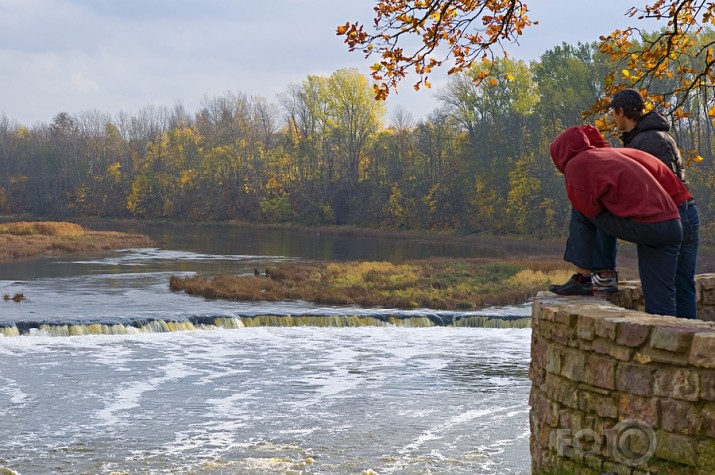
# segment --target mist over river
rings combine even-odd
[[[142,232],[157,240],[155,248],[122,250],[92,257],[55,257],[0,263],[0,294],[24,293],[23,303],[0,300],[0,472],[27,475],[62,474],[404,474],[529,474],[528,373],[531,331],[527,328],[505,328],[531,314],[529,305],[464,312],[319,307],[305,302],[252,303],[208,300],[168,290],[170,275],[246,273],[290,260],[406,259],[431,256],[473,257],[489,252],[475,247],[389,239],[334,237],[291,231],[259,230],[235,226],[211,226],[92,223],[85,227]],[[418,326],[424,323],[458,320],[486,323],[488,327]],[[308,315],[313,326],[274,326],[279,321],[300,325]],[[402,326],[391,324],[398,316]]]

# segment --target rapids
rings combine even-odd
[[[0,294],[22,293],[27,300],[0,302],[0,473],[27,475],[84,474],[496,474],[529,472],[528,371],[530,352],[529,305],[470,312],[322,307],[299,301],[271,303],[215,301],[169,291],[169,276],[196,273],[253,273],[253,269],[297,259],[313,259],[339,251],[346,258],[354,258],[352,245],[334,245],[329,254],[311,242],[288,243],[286,237],[222,234],[238,239],[232,244],[204,232],[193,242],[185,233],[169,234],[164,227],[156,248],[122,250],[91,258],[55,257],[0,263]]]

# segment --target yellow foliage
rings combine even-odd
[[[121,164],[118,162],[114,162],[108,166],[106,171],[106,175],[111,182],[115,184],[120,183],[122,177],[121,168]]]
[[[182,170],[179,178],[179,182],[182,187],[187,187],[192,185],[196,180],[198,176],[197,172],[194,169]]]

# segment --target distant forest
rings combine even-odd
[[[293,223],[303,225],[346,225],[391,229],[434,229],[473,233],[486,231],[545,237],[565,234],[569,207],[562,180],[549,159],[549,142],[566,127],[594,120],[581,115],[603,96],[602,79],[613,66],[594,44],[556,46],[531,63],[506,59],[497,62],[493,79],[476,84],[471,79],[480,73],[479,66],[454,78],[437,93],[441,106],[424,119],[414,120],[408,110],[398,109],[387,119],[384,104],[376,101],[370,80],[353,69],[338,70],[329,77],[310,76],[301,84],[291,85],[272,103],[263,98],[231,93],[212,98],[204,97],[199,110],[191,115],[179,105],[172,108],[147,106],[134,115],[122,113],[115,117],[93,110],[76,114],[58,113],[51,123],[24,126],[0,114],[0,213],[58,218],[99,217],[198,220],[233,220],[252,223]],[[688,115],[675,123],[674,133],[682,150],[696,150],[705,160],[688,165],[687,174],[700,209],[705,238],[715,210],[715,167],[712,160],[713,130],[706,112],[715,105],[712,91],[704,87],[689,98],[683,109]],[[666,90],[668,85],[655,83],[650,88]]]

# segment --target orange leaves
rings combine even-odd
[[[419,77],[414,86],[417,90],[421,86],[430,87],[428,76],[434,69],[450,61],[448,73],[453,74],[469,68],[476,59],[493,57],[495,48],[502,49],[502,42],[515,42],[526,28],[536,23],[529,20],[527,5],[520,0],[379,0],[375,6],[374,31],[366,34],[362,25],[348,23],[336,28],[337,35],[344,36],[350,51],[361,48],[366,57],[376,54],[381,58],[380,67],[372,66],[372,78],[379,82],[375,87],[376,97],[384,99],[411,70]],[[420,41],[410,43],[410,49],[401,49],[408,36],[417,37]]]
[[[681,108],[676,108],[672,113],[676,120],[677,120],[689,117],[691,115],[687,112],[686,112]]]
[[[600,51],[608,56],[614,63],[614,67],[604,80],[604,95],[609,98],[616,92],[626,87],[636,87],[647,98],[650,107],[659,106],[675,120],[692,119],[691,111],[684,109],[688,96],[703,87],[712,88],[715,84],[715,56],[711,41],[702,35],[703,28],[712,23],[715,10],[715,2],[704,0],[651,0],[642,8],[632,7],[627,13],[632,17],[642,18],[646,17],[667,20],[667,26],[654,33],[645,33],[634,27],[614,31],[609,35],[601,37]],[[594,117],[604,112],[607,102],[598,102],[588,113]],[[715,107],[707,113],[715,118]],[[656,83],[667,87],[652,87]]]
[[[369,33],[362,25],[348,22],[336,28],[336,33],[343,37],[350,51],[360,49],[366,58],[375,55],[381,59],[371,67],[377,97],[383,99],[411,72],[417,76],[414,87],[429,86],[429,75],[438,67],[445,65],[449,74],[465,71],[476,61],[490,61],[498,51],[505,52],[504,44],[516,42],[524,29],[537,23],[529,18],[528,6],[520,0],[376,0],[374,21]],[[655,80],[666,80],[668,84],[677,84],[667,95],[678,100],[670,108],[674,110],[691,89],[703,86],[715,86],[715,54],[709,46],[699,48],[695,39],[705,25],[715,24],[715,2],[708,0],[647,0],[648,4],[642,7],[623,7],[632,19],[653,18],[667,20],[667,26],[656,33],[646,34],[634,26],[617,30],[601,38],[600,50],[614,62],[614,69],[604,79],[604,93],[609,96],[626,86],[647,86]],[[596,105],[592,112],[602,111],[603,105]],[[507,75],[503,79],[514,80]],[[477,82],[485,77],[476,77]]]

